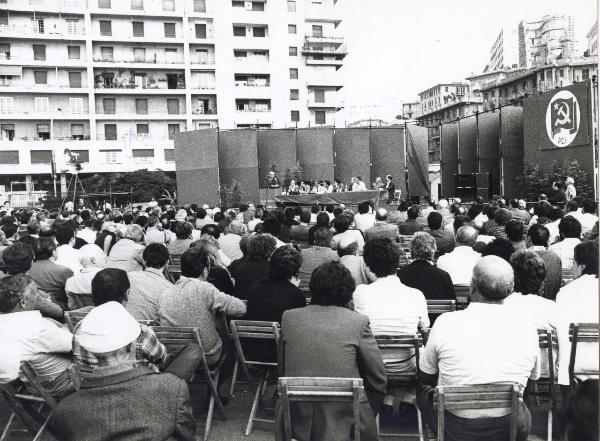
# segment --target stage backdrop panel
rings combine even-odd
[[[401,191],[402,199],[406,196],[405,168],[404,157],[404,128],[372,128],[370,131],[371,173],[372,180],[379,176],[385,181],[385,175],[392,175],[395,183],[396,189]]]
[[[177,191],[178,200],[180,204],[193,203],[215,205],[219,204],[219,166],[217,129],[205,129],[201,130],[178,133],[174,138],[176,169]]]
[[[408,192],[410,197],[417,196],[428,198],[430,194],[428,144],[428,128],[411,125],[407,127],[407,151],[408,173]]]
[[[241,183],[241,186],[244,193],[242,199],[250,201],[259,199],[258,155],[257,157],[257,130],[247,129],[249,130],[219,131],[218,136],[219,166],[220,185],[229,185],[235,180]]]
[[[458,141],[457,137],[458,131],[458,126],[456,122],[443,124],[440,128],[441,172],[441,179],[442,191],[441,196],[446,197],[455,197],[455,180],[454,176],[458,171]]]
[[[297,146],[297,158],[303,170],[303,175],[306,180],[321,180],[321,179],[333,181],[334,177],[333,133],[333,129],[329,128],[317,128],[315,129],[298,129],[296,134]]]
[[[476,121],[475,116],[471,116],[462,119],[458,122],[459,136],[458,140],[459,144],[458,155],[460,173],[467,173],[475,171],[473,169],[468,171],[462,169],[463,162],[476,160],[477,156],[477,152],[476,139],[477,135],[476,126]]]
[[[503,189],[499,192],[508,197],[522,197],[516,178],[523,172],[524,144],[523,122],[524,118],[524,108],[520,106],[505,106],[500,109],[501,115],[501,125],[500,129],[501,143],[501,164]]]
[[[352,176],[360,176],[370,190],[371,182],[370,172],[371,164],[369,138],[369,128],[344,128],[342,129],[335,129],[334,138],[334,148],[335,178],[340,180],[344,183],[349,183]]]
[[[261,188],[265,187],[265,178],[275,165],[275,171],[283,174],[287,168],[291,169],[295,167],[296,163],[296,129],[279,129],[277,130],[262,130],[258,131],[257,139],[258,169],[259,183]]]

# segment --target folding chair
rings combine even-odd
[[[423,347],[423,338],[419,333],[412,335],[375,335],[375,339],[377,343],[384,362],[386,372],[388,393],[393,394],[393,389],[402,388],[406,388],[417,382],[420,376],[420,370],[419,366],[420,356],[419,349]],[[395,352],[403,349],[414,351],[415,365],[415,369],[405,372],[398,372],[398,366],[408,360],[399,360]],[[392,437],[413,438],[418,435],[420,441],[424,440],[422,421],[421,414],[415,400],[413,403],[417,411],[418,434],[410,433],[388,433],[380,432],[380,437]]]
[[[466,308],[470,302],[470,286],[462,285],[454,285],[454,290],[455,290],[457,310],[461,310]]]
[[[169,258],[169,262],[165,270],[165,275],[167,279],[174,283],[180,278],[181,274],[181,254],[171,254]]]
[[[284,441],[292,441],[292,422],[290,410],[290,403],[295,402],[309,402],[316,403],[339,402],[345,402],[352,403],[353,413],[353,428],[355,441],[360,441],[360,406],[359,401],[361,393],[364,391],[363,380],[359,378],[334,378],[312,377],[280,377],[278,386],[279,394],[281,399],[283,416],[284,436]]]
[[[264,394],[269,373],[273,373],[277,374],[277,361],[273,362],[265,362],[246,359],[243,349],[241,339],[251,339],[254,341],[262,341],[269,340],[273,342],[274,353],[276,353],[279,343],[280,333],[280,326],[277,322],[257,321],[231,320],[231,331],[236,350],[237,361],[249,382],[250,378],[249,367],[260,367],[260,376],[247,425],[245,433],[246,436],[250,435],[255,421],[270,423],[275,423],[275,420],[257,418],[256,416],[261,398]],[[236,378],[232,378],[232,384],[235,384]]]
[[[210,368],[208,365],[203,347],[201,341],[198,328],[190,327],[181,327],[151,326],[160,342],[166,347],[168,353],[171,354],[178,352],[189,343],[195,343],[200,346],[202,354],[199,370],[205,378],[210,391],[210,399],[203,439],[207,441],[209,437],[211,428],[215,404],[224,421],[226,418],[225,410],[217,389],[221,365],[221,361],[216,367]]]
[[[88,314],[91,309],[77,309],[79,310],[65,311],[64,315],[66,323],[72,333],[73,332],[78,323]]]
[[[68,300],[68,305],[71,310],[75,310],[81,308],[89,306],[95,306],[92,297],[92,293],[76,294],[68,292],[66,293]]]
[[[484,385],[464,386],[438,386],[435,391],[434,398],[434,408],[437,408],[437,441],[444,441],[444,423],[446,410],[485,409],[506,409],[510,411],[510,436],[509,441],[516,441],[517,429],[517,418],[519,395],[519,390],[517,384],[488,384]]]
[[[573,281],[574,276],[573,275],[572,267],[568,267],[570,268],[563,268],[562,271],[562,282],[561,286],[563,286]]]
[[[569,338],[571,345],[569,367],[569,377],[571,386],[573,386],[576,375],[581,374],[590,375],[598,377],[600,373],[598,370],[593,371],[585,370],[577,371],[575,368],[577,349],[578,343],[593,343],[598,346],[599,342],[599,333],[598,329],[599,325],[598,323],[571,323],[569,329]]]
[[[427,307],[429,315],[439,315],[447,312],[451,312],[456,311],[457,305],[455,300],[427,300]]]

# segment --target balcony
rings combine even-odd
[[[84,87],[80,88],[72,88],[67,85],[43,84],[36,84],[19,80],[2,80],[0,83],[0,93],[32,93],[55,94],[84,94],[88,93],[88,89]]]
[[[7,4],[9,9],[18,11],[37,12],[54,13],[56,14],[61,13],[78,14],[83,15],[82,11],[86,8],[85,0],[8,0],[3,4]]]
[[[334,7],[330,6],[330,7],[319,5],[312,4],[307,7],[305,15],[305,21],[310,22],[319,22],[334,23],[335,28],[340,24],[342,20],[336,15]]]
[[[308,37],[301,50],[302,54],[307,55],[327,55],[331,56],[334,55],[338,58],[342,58],[346,56],[348,52],[346,44],[335,45],[337,46],[327,45],[322,45],[314,44],[314,42],[308,42]]]
[[[343,86],[343,83],[336,72],[309,72],[308,77],[306,83],[307,87],[335,88],[336,91],[340,90]]]
[[[58,110],[54,111],[47,110],[42,112],[33,110],[32,111],[28,111],[16,109],[9,109],[1,112],[2,119],[7,120],[74,120],[89,120],[89,114],[81,112],[74,112]]]
[[[95,67],[123,67],[122,64],[127,64],[126,68],[140,68],[144,69],[161,68],[171,68],[184,69],[184,62],[183,57],[179,59],[175,59],[157,54],[154,55],[145,57],[126,56],[122,56],[117,59],[106,57],[94,57]]]
[[[327,97],[323,102],[318,102],[313,98],[309,98],[307,101],[307,107],[313,109],[319,110],[326,109],[334,109],[338,110],[344,107],[340,100]]]
[[[48,40],[85,40],[85,28],[81,25],[74,28],[68,28],[66,23],[55,23],[49,22],[45,24],[45,30],[41,31],[39,25],[34,25],[29,23],[25,23],[18,25],[0,25],[0,36],[9,38],[33,40],[47,39]]]
[[[74,59],[50,57],[48,60],[36,60],[31,57],[28,57],[13,55],[9,53],[0,53],[0,64],[14,66],[46,66],[69,67],[85,67],[85,60],[81,59]]]
[[[170,114],[165,111],[163,112],[150,112],[143,114],[119,111],[113,114],[108,113],[96,112],[96,120],[125,120],[129,121],[136,120],[186,120],[186,115],[185,111],[180,111],[180,113],[174,114]]]
[[[317,44],[324,44],[340,46],[344,43],[344,37],[320,35],[310,34],[305,36],[305,42],[312,44],[316,43]]]

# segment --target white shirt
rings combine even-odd
[[[592,230],[596,222],[598,222],[598,218],[596,215],[589,213],[585,213],[583,214],[582,214],[579,220],[581,224],[582,230],[582,234],[587,233]]]
[[[488,216],[482,213],[480,213],[474,218],[473,223],[477,229],[481,229],[483,227],[484,223],[488,221],[489,220]]]
[[[548,223],[544,225],[549,231],[549,235],[548,244],[551,245],[557,241],[559,237],[559,229],[558,225],[559,225],[561,219],[559,219],[553,222],[548,222]]]
[[[78,231],[76,235],[76,237],[80,238],[85,241],[89,244],[94,244],[97,236],[97,232],[93,230],[88,228],[84,228],[84,229]]]
[[[255,227],[260,223],[262,223],[262,220],[257,218],[254,218],[248,222],[248,231],[250,232],[254,232]]]
[[[352,191],[366,191],[366,184],[362,181],[358,181],[352,184]]]
[[[568,340],[569,325],[574,322],[587,323],[598,323],[599,293],[599,280],[593,275],[583,275],[560,289],[556,298],[556,302],[561,318],[559,334]],[[577,347],[575,371],[583,371],[587,370],[598,371],[598,343],[578,343]],[[559,360],[558,383],[565,385],[569,384],[568,372],[570,351],[570,344],[567,350],[559,352]]]
[[[351,230],[349,229],[343,233],[339,233],[334,235],[331,242],[331,248],[336,250],[340,241],[345,237],[350,237],[352,240],[357,242],[358,246],[359,254],[362,254],[363,249],[365,242],[363,236],[359,230]]]
[[[581,242],[580,239],[574,238],[566,238],[561,241],[554,244],[549,247],[549,251],[554,251],[561,259],[563,269],[568,269],[572,268],[573,264],[574,254],[574,248]]]
[[[509,382],[518,383],[523,390],[527,383],[528,378],[535,379],[539,378],[539,340],[536,328],[530,324],[522,321],[514,320],[514,310],[501,304],[471,303],[465,310],[446,313],[438,317],[431,330],[423,356],[420,360],[421,371],[431,375],[439,374],[438,385],[470,385]],[[476,410],[453,411],[456,415],[468,418],[503,415],[491,410]]]
[[[240,247],[241,236],[234,234],[230,233],[225,235],[221,235],[218,240],[221,249],[226,256],[232,261],[243,257]]]
[[[367,229],[373,227],[375,224],[375,216],[370,213],[366,213],[362,214],[360,213],[355,216],[354,221],[355,226],[357,230],[359,230],[364,233]]]
[[[450,276],[454,285],[461,285],[466,286],[470,285],[473,269],[478,260],[481,258],[481,254],[474,251],[471,247],[460,245],[455,248],[452,252],[440,256],[437,262],[437,267],[447,272]]]
[[[54,262],[58,265],[61,265],[71,269],[75,273],[79,272],[83,268],[79,261],[79,255],[78,250],[74,249],[71,245],[65,244],[67,245],[60,245],[56,250],[56,258]]]

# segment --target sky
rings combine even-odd
[[[345,38],[349,52],[339,73],[346,85],[338,92],[346,107],[336,115],[336,126],[369,117],[393,120],[394,116],[401,113],[401,102],[417,101],[419,92],[441,82],[462,81],[465,77],[482,71],[487,62],[492,45],[503,26],[516,26],[523,18],[531,20],[553,13],[569,14],[574,18],[576,46],[585,49],[587,42],[586,36],[597,17],[597,0],[338,0],[337,9],[342,21],[338,29]]]

